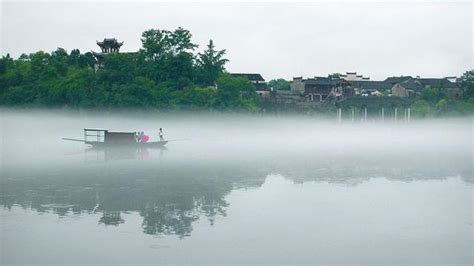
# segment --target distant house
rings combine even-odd
[[[392,77],[389,77],[384,80],[384,82],[386,82],[392,84],[392,86],[396,84],[397,83],[403,82],[410,79],[413,79],[413,77],[409,76],[401,76],[397,77],[396,76]]]
[[[298,92],[297,92],[289,90],[277,90],[275,93],[275,100],[277,103],[284,104],[297,104],[302,102],[304,98],[301,96],[303,95]]]
[[[399,97],[416,97],[422,94],[421,93],[421,92],[424,87],[416,80],[412,78],[406,80],[395,83],[391,89],[391,92],[392,96]]]
[[[337,100],[343,98],[345,95],[352,94],[351,90],[347,87],[348,82],[340,78],[331,76],[327,77],[317,77],[305,79],[301,77],[295,77],[290,84],[290,91],[293,93],[298,93],[308,101],[313,102],[313,101],[320,102],[324,101],[330,97],[332,97]]]
[[[350,82],[350,83],[354,89],[354,91],[355,95],[366,96],[379,96],[383,95],[384,92],[390,92],[393,86],[390,82],[382,81],[372,81],[366,80],[368,81],[354,81]]]
[[[427,87],[445,92],[449,98],[454,98],[458,97],[463,93],[457,83],[452,82],[446,78],[422,78],[418,77],[414,78],[410,76],[401,77],[391,77],[386,79],[385,82],[389,82],[393,84],[392,91],[392,96],[403,97],[415,97],[421,95],[422,90]]]
[[[346,74],[343,74],[339,75],[340,78],[345,80],[348,81],[361,81],[365,80],[366,81],[371,79],[369,77],[365,77],[362,75],[358,75],[357,72],[346,72]]]
[[[462,91],[461,89],[456,82],[452,82],[446,78],[418,78],[417,80],[425,87],[430,87],[430,88],[443,91],[450,98],[456,98],[462,95]]]
[[[446,79],[453,83],[458,83],[459,79],[459,78],[455,76],[451,76],[449,77],[445,77],[445,79]]]
[[[241,77],[246,78],[255,86],[257,94],[262,98],[269,98],[271,94],[271,91],[267,83],[264,78],[260,74],[256,73],[231,73],[232,76],[237,77]]]

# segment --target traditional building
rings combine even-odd
[[[428,87],[436,90],[440,90],[444,92],[449,98],[456,98],[462,95],[462,91],[458,83],[450,81],[449,79],[445,78],[418,78],[419,82],[425,87]],[[455,79],[455,76],[454,78],[451,79]]]
[[[345,80],[348,81],[361,81],[365,80],[366,81],[371,79],[369,77],[365,77],[362,75],[358,75],[357,72],[346,72],[346,74],[343,74],[339,75],[340,78]]]
[[[355,89],[354,90],[355,95],[366,96],[380,96],[384,94],[384,92],[390,92],[393,86],[390,82],[382,81],[370,81],[366,80],[368,81],[354,81],[350,82],[351,86]]]
[[[123,44],[123,42],[119,42],[114,38],[104,38],[104,40],[100,42],[96,41],[97,45],[101,48],[101,52],[93,52],[93,55],[96,57],[97,63],[95,67],[97,71],[102,65],[104,55],[114,53],[119,53],[120,48]]]
[[[413,79],[413,77],[409,76],[402,76],[396,77],[398,76],[392,76],[394,77],[389,77],[384,80],[384,82],[391,83],[389,84],[395,85],[397,83],[403,82],[410,79]]]
[[[415,79],[411,78],[403,81],[398,82],[392,87],[391,91],[391,95],[397,97],[416,97],[421,95],[421,92],[424,87]]]
[[[449,77],[445,77],[445,79],[446,79],[453,83],[457,83],[459,82],[459,78],[455,76],[451,76]]]
[[[456,98],[462,95],[462,91],[458,84],[453,82],[446,78],[422,78],[418,77],[414,78],[410,76],[402,77],[391,77],[384,80],[393,84],[392,93],[393,96],[404,97],[415,97],[421,95],[421,91],[425,88],[429,88],[441,91],[445,93],[449,98]]]
[[[293,91],[289,90],[277,90],[275,93],[275,97],[274,99],[276,103],[281,104],[298,104],[304,101],[303,95],[298,92]]]
[[[343,79],[331,75],[327,77],[317,77],[305,79],[301,77],[295,77],[290,84],[290,91],[294,93],[299,93],[307,101],[314,102],[312,101],[320,102],[324,101],[331,97],[338,100],[353,94],[353,90],[350,87],[348,82]]]

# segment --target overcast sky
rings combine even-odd
[[[99,49],[94,41],[113,36],[124,43],[121,51],[136,51],[141,47],[140,36],[145,29],[155,28],[172,30],[180,26],[192,31],[194,41],[203,49],[211,37],[218,48],[227,50],[227,70],[231,72],[260,72],[267,80],[279,77],[289,79],[295,76],[311,77],[336,72],[356,71],[375,80],[394,75],[419,75],[428,77],[461,75],[465,70],[474,69],[473,56],[473,5],[471,1],[454,2],[436,1],[408,1],[386,2],[362,1],[283,3],[187,3],[86,1],[88,2],[16,1],[0,0],[1,20],[0,51],[2,55],[10,54],[16,58],[22,53],[29,53],[41,50],[50,52],[57,47],[62,47],[69,51],[78,47],[82,52]]]

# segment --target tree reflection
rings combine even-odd
[[[177,235],[182,238],[182,237],[190,235],[192,230],[192,223],[199,219],[199,215],[192,210],[183,210],[165,206],[153,206],[144,209],[140,213],[144,219],[142,224],[143,232],[147,234],[158,234]]]
[[[405,154],[382,154],[370,157],[333,151],[335,152],[296,156],[289,154],[262,159],[249,158],[248,160],[228,158],[190,163],[173,162],[168,164],[158,164],[152,160],[140,162],[119,160],[91,165],[86,163],[75,166],[59,166],[53,172],[49,168],[41,170],[34,169],[14,168],[3,171],[0,180],[0,203],[7,208],[17,205],[43,212],[53,212],[60,216],[66,216],[72,213],[85,215],[95,213],[101,213],[98,223],[110,226],[120,226],[125,220],[123,212],[137,212],[143,219],[141,226],[144,233],[152,235],[175,235],[181,238],[191,235],[194,223],[201,219],[207,219],[211,227],[219,217],[225,217],[229,204],[225,197],[233,190],[240,188],[260,187],[264,182],[267,175],[273,173],[282,175],[298,183],[310,181],[323,182],[334,182],[349,185],[356,185],[371,178],[382,177],[404,181],[431,179],[441,179],[451,176],[459,176],[467,182],[472,182],[472,169],[468,158],[458,154],[435,154],[419,156],[415,155],[407,159]]]
[[[125,221],[121,216],[121,212],[119,211],[104,211],[102,216],[99,220],[99,224],[100,223],[107,225],[112,225],[116,226],[125,222]]]
[[[177,165],[157,165],[153,161],[143,162],[138,166],[117,161],[112,163],[108,162],[94,165],[84,164],[77,166],[66,166],[56,169],[53,175],[50,170],[36,171],[34,175],[30,175],[31,171],[23,169],[14,169],[0,179],[1,183],[1,192],[0,204],[10,208],[16,204],[42,212],[52,212],[60,216],[66,216],[73,213],[85,215],[95,213],[101,213],[98,223],[110,226],[118,226],[126,222],[126,216],[121,215],[125,212],[136,212],[143,217],[142,228],[144,233],[154,235],[176,235],[181,238],[191,235],[193,228],[193,223],[202,218],[209,220],[210,226],[214,224],[217,216],[226,216],[226,209],[229,205],[224,197],[234,189],[239,182],[256,184],[261,185],[265,179],[265,174],[252,168],[243,171],[236,165],[231,166],[227,165],[217,167],[209,164],[184,167]],[[245,182],[247,178],[255,181]]]

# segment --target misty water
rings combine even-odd
[[[158,114],[114,112],[21,111],[0,110],[0,193],[0,264],[86,264],[195,263],[220,265],[225,263],[248,264],[384,263],[473,264],[473,118],[401,121],[336,122],[335,119],[318,119],[314,117],[205,114]],[[164,149],[92,149],[79,142],[63,141],[62,137],[83,139],[83,128],[103,128],[115,131],[143,131],[157,141],[160,126],[164,129],[166,139],[171,140]]]

